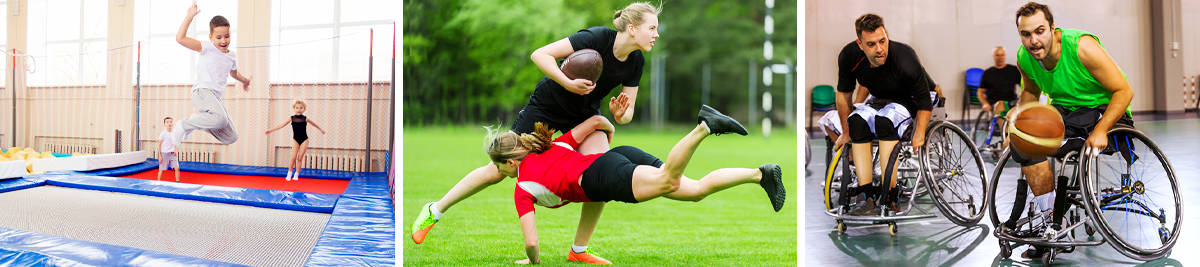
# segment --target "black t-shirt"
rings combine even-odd
[[[921,65],[915,52],[910,46],[896,41],[889,41],[889,53],[883,65],[872,68],[866,54],[859,48],[856,42],[852,41],[843,48],[838,57],[839,74],[837,91],[851,93],[856,87],[856,82],[867,88],[871,95],[878,99],[883,99],[903,105],[911,114],[915,115],[917,110],[933,110],[930,94],[935,84]]]
[[[594,90],[587,95],[579,95],[568,91],[559,84],[548,77],[541,79],[529,101],[529,105],[539,108],[554,116],[566,116],[571,119],[599,114],[599,109],[604,99],[613,89],[619,85],[634,87],[639,85],[642,74],[644,60],[641,50],[636,50],[629,54],[624,61],[619,61],[613,54],[613,48],[618,31],[605,27],[597,26],[578,31],[567,38],[575,50],[594,49],[602,55],[603,63],[603,69]]]
[[[1001,101],[1015,101],[1017,97],[1014,89],[1019,82],[1020,78],[1018,67],[1007,63],[1003,68],[998,69],[993,66],[984,71],[981,81],[980,88],[985,89],[985,94],[988,100],[992,102]]]

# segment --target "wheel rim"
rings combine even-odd
[[[925,170],[926,185],[943,213],[953,221],[961,225],[967,225],[976,223],[983,217],[982,213],[970,211],[972,206],[986,206],[987,180],[982,160],[977,149],[963,131],[950,123],[939,123],[933,127],[927,137],[926,147],[921,151],[922,157],[922,169]]]
[[[1086,179],[1083,180],[1084,201],[1087,206],[1089,215],[1095,221],[1097,230],[1119,251],[1132,258],[1143,260],[1153,259],[1166,255],[1177,240],[1181,223],[1182,207],[1174,174],[1169,162],[1156,145],[1141,133],[1131,129],[1117,129],[1110,131],[1109,146],[1116,146],[1115,152],[1086,158],[1084,172]],[[1131,165],[1124,159],[1134,158]]]

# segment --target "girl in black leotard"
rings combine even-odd
[[[298,180],[299,174],[308,145],[307,125],[311,124],[323,134],[326,132],[312,120],[303,115],[306,109],[306,104],[302,101],[297,100],[293,105],[293,109],[296,115],[291,116],[288,120],[273,128],[266,131],[267,135],[290,124],[293,130],[293,152],[292,157],[289,162],[289,166],[285,181]]]

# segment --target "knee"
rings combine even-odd
[[[849,134],[852,143],[862,143],[871,142],[874,138],[871,127],[867,120],[858,114],[853,114],[847,118],[847,123],[848,129],[846,129],[846,134]]]

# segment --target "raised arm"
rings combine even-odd
[[[188,9],[184,20],[177,33],[176,37],[176,41],[183,46],[194,51],[199,52],[201,51],[201,43],[197,40],[186,36],[187,30],[190,24],[195,16],[199,11],[197,6],[194,2],[193,5]]]
[[[595,87],[594,81],[583,79],[570,79],[558,68],[556,59],[561,58],[565,58],[575,51],[571,43],[566,37],[562,39],[546,45],[535,50],[530,57],[531,59],[545,75],[563,87],[570,92],[581,95],[585,95],[591,92]]]
[[[310,118],[306,118],[306,121],[317,129],[321,131],[322,134],[325,134],[325,131]]]
[[[524,239],[524,245],[527,256],[527,259],[517,261],[518,264],[536,264],[540,263],[539,254],[539,249],[537,232],[535,216],[535,212],[529,212],[519,217],[520,222]]]
[[[596,115],[586,120],[575,127],[570,131],[574,140],[578,143],[582,143],[584,139],[596,131],[599,130],[607,131],[610,143],[611,143],[613,134],[615,127],[604,116]]]

